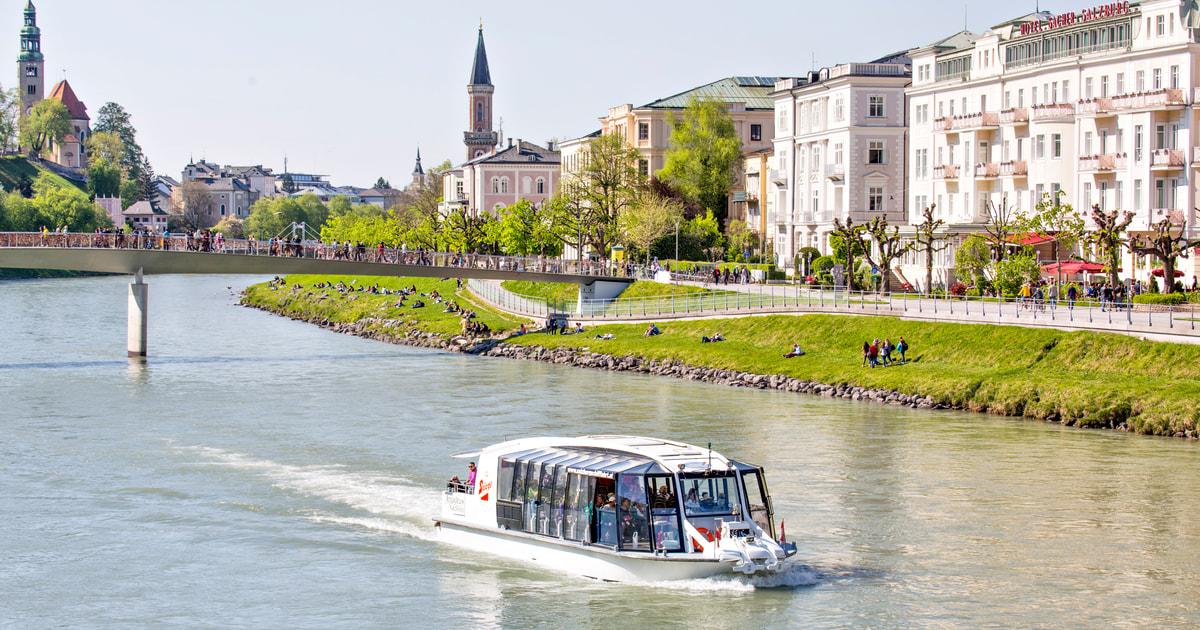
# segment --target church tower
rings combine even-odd
[[[423,190],[425,185],[425,173],[421,164],[421,160],[419,151],[419,147],[417,150],[415,167],[412,174],[412,180],[411,189],[418,191]]]
[[[31,0],[29,0],[24,10],[24,25],[21,31],[21,51],[18,61],[18,82],[21,92],[23,116],[29,114],[34,104],[44,98],[44,59],[40,47],[40,31],[36,24],[36,10]]]
[[[467,148],[467,161],[485,155],[494,149],[498,141],[498,135],[493,128],[493,99],[494,87],[491,82],[481,25],[480,25],[476,52],[472,70],[470,83],[467,88],[469,97],[469,122],[468,131],[464,132],[464,142]]]

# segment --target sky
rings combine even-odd
[[[370,186],[381,176],[398,188],[409,183],[418,146],[425,168],[466,158],[461,136],[468,122],[466,92],[481,19],[495,94],[495,115],[506,136],[534,142],[578,137],[595,130],[608,108],[627,103],[639,105],[732,75],[799,76],[814,68],[870,60],[933,42],[965,28],[976,33],[1035,9],[1035,2],[999,3],[974,0],[956,5],[935,0],[834,2],[764,0],[752,3],[693,0],[689,2],[456,1],[452,3],[360,0],[206,0],[35,0],[42,37],[47,91],[65,76],[94,119],[103,103],[116,101],[130,113],[139,142],[156,172],[177,177],[191,159],[238,165],[260,164],[282,173],[286,156],[289,171],[328,175],[336,185]],[[15,86],[24,0],[1,0],[0,33],[13,64],[0,78],[3,89]],[[1056,13],[1079,10],[1091,4],[1043,1],[1040,8]]]

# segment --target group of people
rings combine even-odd
[[[882,343],[877,337],[872,341],[863,341],[863,367],[886,367],[898,363],[906,363],[906,353],[909,348],[908,342],[900,335],[898,343],[894,344],[886,337]],[[894,358],[893,354],[899,352],[899,362]]]
[[[701,343],[710,343],[724,341],[725,339],[720,332],[715,332],[711,337],[707,336],[701,336]]]
[[[544,331],[548,334],[568,335],[584,333],[586,330],[582,322],[578,322],[575,327],[570,327],[568,320],[564,317],[549,317],[546,322]]]
[[[643,337],[648,337],[655,336],[663,334],[662,333],[655,323],[651,323],[646,330],[643,335]]]

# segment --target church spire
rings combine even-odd
[[[490,75],[482,31],[482,24],[480,24],[478,36],[477,48],[473,65],[470,85],[492,85]]]
[[[423,168],[421,164],[421,160],[420,153],[418,147],[416,157],[416,163],[413,172],[414,177],[419,176],[423,176],[424,174]]]

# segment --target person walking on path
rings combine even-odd
[[[865,340],[862,347],[863,355],[863,360],[862,367],[866,367],[868,365],[870,350],[870,342]]]
[[[1070,310],[1073,310],[1074,303],[1076,299],[1077,295],[1077,290],[1075,284],[1072,283],[1067,290],[1067,294],[1068,306]]]
[[[897,349],[900,354],[900,363],[902,364],[906,363],[906,352],[908,348],[908,345],[903,336],[900,336],[898,342]]]

